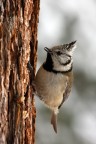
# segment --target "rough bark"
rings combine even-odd
[[[38,0],[1,0],[0,3],[0,144],[34,144],[35,138],[35,123],[36,111],[34,103],[34,96],[32,93],[32,82],[34,78],[34,72],[35,74],[37,55],[36,57],[37,49],[37,28],[38,24],[39,6],[40,1]],[[28,62],[29,60],[31,64],[33,68],[33,69],[34,70],[30,71],[28,66]]]

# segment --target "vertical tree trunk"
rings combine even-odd
[[[32,80],[34,79],[34,75],[31,73],[34,73],[36,68],[36,64],[37,56],[36,58],[37,48],[37,28],[38,24],[39,6],[40,1],[38,0],[1,0],[0,3],[0,144],[34,144],[35,136],[35,122],[36,112],[34,104],[34,97],[32,93]],[[28,62],[29,60],[33,68],[33,72],[29,70],[28,66]]]

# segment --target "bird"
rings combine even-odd
[[[72,41],[71,43],[59,45],[60,46],[53,46],[52,48],[48,48],[46,47],[43,49],[47,52],[47,56],[45,61],[40,67],[36,74],[34,82],[36,93],[36,94],[43,103],[52,111],[51,122],[51,123],[53,126],[54,131],[57,133],[57,115],[60,109],[64,102],[68,97],[70,93],[72,88],[73,78],[73,53],[76,47],[76,41]]]

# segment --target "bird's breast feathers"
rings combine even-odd
[[[46,71],[42,66],[41,67],[38,71],[37,75],[36,76],[35,83],[36,81],[36,87],[37,93],[42,100],[48,105],[50,106],[54,106],[55,107],[60,105],[63,99],[63,95],[66,90],[68,82],[70,81],[70,77],[71,75],[60,74],[59,72],[59,74],[55,74],[51,72]]]

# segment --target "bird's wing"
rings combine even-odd
[[[58,108],[59,110],[66,99],[67,99],[70,93],[71,89],[71,85],[67,82],[66,83],[66,88],[64,93],[63,94],[63,99],[61,103]]]

